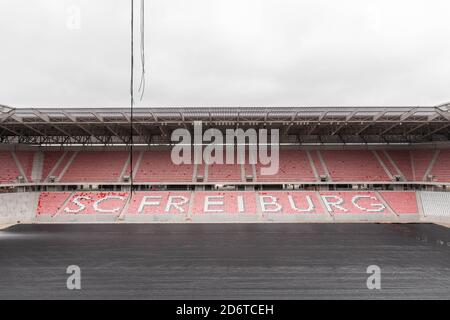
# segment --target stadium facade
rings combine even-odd
[[[359,222],[450,222],[450,119],[449,104],[435,107],[348,107],[236,108],[136,108],[132,111],[128,108],[34,108],[16,109],[2,106],[0,116],[0,200],[2,204],[0,223],[33,222],[218,222],[308,222],[352,221]],[[279,130],[279,169],[276,175],[261,175],[262,163],[222,164],[175,164],[171,161],[172,133],[181,127],[194,134],[195,125],[200,122],[204,130],[211,128],[224,132],[228,129]]]

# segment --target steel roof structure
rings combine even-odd
[[[132,130],[134,144],[156,144],[169,143],[171,132],[178,128],[185,128],[192,131],[194,122],[201,121],[204,129],[212,127],[222,130],[232,128],[256,128],[279,129],[281,142],[300,144],[384,143],[450,142],[450,103],[432,107],[409,106],[401,107],[244,107],[134,107],[132,120],[130,108],[111,107],[105,108],[16,108],[0,105],[0,144],[31,144],[35,145],[58,144],[68,145],[73,144],[89,145],[96,144],[109,145],[129,144]]]

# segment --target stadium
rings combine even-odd
[[[245,298],[333,298],[337,289],[341,297],[353,298],[402,297],[423,298],[448,296],[448,227],[450,223],[450,115],[448,103],[434,107],[311,107],[157,108],[14,108],[3,106],[0,117],[1,158],[0,177],[0,222],[5,229],[0,234],[5,244],[0,271],[11,276],[2,279],[2,286],[16,289],[1,292],[0,297],[89,298]],[[262,163],[210,164],[174,164],[171,157],[172,133],[180,127],[193,133],[197,122],[202,122],[203,130],[214,128],[222,132],[228,129],[277,129],[279,133],[279,167],[276,175],[261,175]],[[78,294],[56,285],[66,275],[54,269],[73,263],[85,266],[92,286]],[[366,266],[382,264],[390,286],[377,295],[366,287]],[[106,282],[97,273],[102,272],[117,277],[119,272],[127,272],[129,278]],[[265,279],[261,266],[274,268],[278,280]],[[41,282],[31,286],[23,283],[35,277],[36,267],[40,272]],[[203,284],[204,292],[196,291],[193,278]],[[27,271],[19,275],[10,271],[14,265]],[[210,274],[220,277],[211,284],[204,283]],[[330,268],[339,275],[336,279],[324,273]],[[345,281],[348,290],[336,288]],[[144,250],[150,245],[152,254]],[[344,260],[336,252],[348,256]],[[135,285],[132,290],[125,283]]]
[[[4,109],[1,116],[2,166],[0,174],[3,205],[2,223],[114,222],[305,222],[309,221],[324,222],[344,221],[361,222],[449,222],[450,151],[449,146],[450,113],[446,104],[438,107],[264,108],[136,108],[132,122],[129,108],[73,109]],[[203,122],[203,129],[276,129],[280,132],[278,172],[274,175],[261,175],[262,163],[208,164],[174,164],[171,158],[172,132],[181,127],[193,132],[194,122]],[[134,136],[128,135],[131,125]],[[129,150],[133,140],[133,152]]]

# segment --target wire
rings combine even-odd
[[[138,92],[140,92],[140,101],[142,101],[145,89],[145,35],[145,15],[144,0],[140,0],[140,45],[141,67],[141,78],[139,87]]]
[[[132,193],[134,188],[133,181],[133,120],[134,98],[134,85],[133,81],[134,73],[134,40],[133,42],[134,34],[134,0],[131,0],[131,48],[130,46],[131,51],[131,55],[130,86],[130,188]]]
[[[133,136],[134,127],[133,122],[133,114],[135,101],[134,100],[134,0],[131,0],[131,38],[130,51],[131,58],[130,62],[131,66],[130,75],[130,188],[132,193],[134,189],[133,168],[133,143],[134,145]],[[140,0],[140,47],[141,67],[142,69],[141,74],[141,78],[139,87],[138,92],[140,92],[140,101],[142,101],[145,89],[145,32],[145,21],[144,0]]]

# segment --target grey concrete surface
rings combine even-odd
[[[100,298],[125,299],[380,299],[386,298],[445,299],[450,298],[450,229],[432,224],[349,224],[341,223],[273,224],[86,224],[18,225],[0,231],[0,299],[96,299]],[[365,272],[370,264],[381,267],[381,290],[368,290],[365,284],[369,275]],[[66,268],[70,265],[78,265],[81,269],[81,290],[68,290]]]

